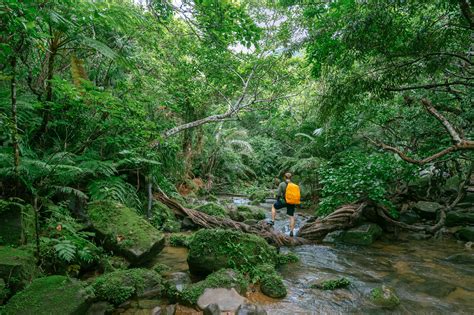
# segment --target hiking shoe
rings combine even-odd
[[[292,230],[289,235],[291,237],[295,236],[294,235]]]
[[[271,226],[274,226],[274,221],[272,220],[270,221],[269,222],[268,224]]]

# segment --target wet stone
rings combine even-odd
[[[459,239],[467,241],[474,241],[474,226],[470,226],[468,227],[464,227],[457,231],[456,235]]]
[[[267,315],[267,312],[259,306],[251,304],[246,304],[248,303],[240,305],[235,314],[236,315]]]
[[[423,218],[431,220],[437,219],[436,218],[437,211],[443,207],[441,204],[435,202],[423,201],[417,201],[419,202],[415,203],[414,208],[422,218]]]
[[[176,272],[168,275],[166,278],[168,285],[173,289],[179,292],[182,292],[190,283],[191,285],[191,280],[190,275],[184,272]]]
[[[446,218],[446,226],[452,226],[463,225],[474,224],[474,211],[452,211],[447,213]]]
[[[206,315],[220,315],[221,313],[219,306],[220,305],[214,304],[210,304],[204,309],[203,314]]]
[[[464,253],[458,253],[460,254],[455,254],[450,256],[446,258],[446,261],[457,264],[465,264],[467,265],[474,264],[474,254]]]
[[[198,306],[202,309],[205,309],[208,305],[213,304],[217,304],[221,311],[228,311],[235,312],[240,305],[244,303],[247,300],[242,296],[233,288],[229,289],[223,288],[207,288],[204,292],[199,298],[197,302]]]

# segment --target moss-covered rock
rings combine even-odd
[[[446,216],[446,220],[445,222],[446,226],[460,226],[472,224],[474,225],[474,211],[470,211],[469,210],[465,211],[452,211],[447,213]]]
[[[261,279],[260,284],[260,288],[263,294],[273,298],[282,298],[286,296],[287,295],[287,291],[281,277],[276,273],[272,273],[265,276]]]
[[[169,245],[175,247],[184,247],[189,248],[193,236],[192,234],[176,233],[175,234],[171,234],[169,238]]]
[[[160,252],[164,246],[165,240],[163,234],[138,215],[135,210],[129,208],[119,203],[102,201],[91,203],[88,208],[88,215],[97,236],[102,239],[107,247],[116,253],[124,257],[133,264],[137,265],[148,261]]]
[[[34,239],[35,232],[34,221],[34,209],[29,205],[24,206],[24,205],[14,202],[9,202],[4,200],[0,200],[0,244],[21,245],[31,243]]]
[[[437,213],[437,211],[444,207],[440,204],[435,202],[423,201],[419,201],[413,205],[414,208],[417,213],[423,218],[427,219],[432,220],[436,219]]]
[[[187,260],[191,273],[196,274],[205,275],[223,268],[235,268],[245,272],[251,270],[260,264],[267,263],[275,266],[278,260],[278,256],[275,248],[267,244],[265,240],[258,236],[230,230],[212,229],[203,229],[195,233],[190,244],[190,249]]]
[[[4,279],[8,288],[9,288],[14,292],[24,287],[40,274],[36,266],[35,259],[33,253],[28,250],[19,248],[14,248],[7,246],[0,246],[0,278]]]
[[[294,263],[299,261],[299,257],[295,254],[293,252],[289,252],[287,253],[278,255],[278,264],[281,265],[287,264],[290,263]]]
[[[229,216],[234,220],[236,221],[243,222],[247,220],[261,220],[265,219],[266,215],[264,210],[256,206],[240,205],[234,210],[229,212]]]
[[[382,286],[381,288],[376,288],[371,291],[370,297],[373,303],[384,308],[387,308],[392,309],[399,305],[400,301],[397,295],[396,294],[394,289],[386,286]]]
[[[343,230],[338,230],[327,234],[323,240],[323,242],[330,243],[344,243],[356,245],[369,245],[373,243],[376,239],[380,237],[382,233],[382,229],[378,225],[370,223],[367,223],[345,231]]]
[[[245,277],[239,272],[231,269],[222,269],[218,271],[211,274],[204,280],[190,285],[183,290],[179,295],[179,299],[183,302],[187,304],[193,305],[197,303],[198,298],[203,294],[206,288],[233,288],[241,294],[245,294],[246,291],[249,284]]]
[[[268,191],[266,190],[256,190],[251,194],[249,198],[252,202],[252,204],[257,204],[265,202],[265,201],[268,196]]]
[[[109,302],[113,304],[118,305],[124,302],[128,299],[134,296],[152,295],[157,296],[163,293],[162,277],[153,270],[143,269],[129,269],[127,270],[121,270],[102,275],[96,279],[92,285],[95,294],[98,299]]]
[[[18,293],[11,298],[6,305],[4,310],[6,315],[16,315],[33,314],[37,315],[64,314],[78,315],[85,314],[92,302],[93,294],[91,290],[87,288],[85,284],[81,282],[72,280],[64,276],[48,276],[50,277],[39,278],[34,281],[24,290]]]
[[[344,278],[341,278],[337,279],[331,279],[325,280],[320,283],[316,283],[311,285],[311,288],[316,288],[324,290],[333,290],[341,288],[345,288],[349,286],[351,283],[348,279]]]
[[[167,207],[167,206],[160,202],[155,200],[153,204],[152,213],[152,218],[151,222],[153,226],[160,230],[167,232],[179,232],[181,228],[181,223],[177,219],[171,209]]]
[[[473,242],[474,240],[474,226],[466,226],[468,227],[464,227],[457,231],[456,235],[459,239]]]
[[[218,204],[213,202],[212,202],[201,205],[199,206],[195,209],[206,214],[218,217],[228,217],[228,214],[226,209]]]

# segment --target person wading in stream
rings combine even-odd
[[[292,173],[285,173],[284,177],[285,181],[281,182],[278,187],[277,192],[277,201],[273,204],[272,209],[272,220],[269,224],[274,225],[276,214],[276,210],[286,207],[287,211],[287,215],[290,216],[290,236],[293,236],[293,232],[295,225],[295,221],[294,214],[296,205],[300,205],[300,190],[298,186],[291,181]]]

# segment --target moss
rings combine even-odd
[[[157,228],[166,232],[177,232],[180,230],[181,226],[180,222],[176,218],[172,210],[164,204],[158,201],[154,201],[152,212],[153,214],[151,222],[153,226]]]
[[[188,256],[188,263],[191,273],[205,275],[223,268],[231,268],[239,270],[245,273],[249,272],[257,266],[261,264],[277,265],[277,253],[275,248],[271,246],[262,238],[258,236],[230,230],[214,229],[203,229],[195,233],[190,245],[190,250]]]
[[[262,293],[263,293],[268,296],[274,298],[282,298],[286,296],[287,295],[287,291],[282,279],[279,275],[275,273],[272,273],[265,276],[261,279],[260,286]]]
[[[258,207],[242,205],[237,207],[236,211],[234,211],[230,212],[230,217],[234,220],[241,222],[248,220],[261,220],[265,219],[266,215],[264,210]]]
[[[249,198],[253,202],[252,204],[258,203],[257,204],[265,202],[266,199],[268,195],[268,191],[266,190],[257,190],[252,193]]]
[[[178,295],[180,300],[185,303],[191,305],[196,304],[198,299],[203,293],[206,288],[233,288],[241,294],[245,294],[246,291],[249,284],[248,282],[242,274],[234,270],[230,269],[222,269],[218,271],[209,275],[205,280],[192,284],[185,289]]]
[[[110,302],[116,305],[118,305],[124,302],[128,299],[133,296],[139,295],[145,291],[153,289],[154,290],[163,291],[162,280],[159,274],[154,271],[145,269],[129,269],[127,270],[121,270],[102,275],[95,280],[92,286],[98,299]]]
[[[348,279],[344,278],[339,278],[341,279],[334,279],[326,280],[319,284],[315,284],[310,287],[315,288],[317,288],[325,290],[333,290],[341,288],[345,288],[349,286],[351,283]]]
[[[229,216],[228,215],[227,210],[223,207],[216,203],[211,202],[197,207],[196,210],[213,216],[220,217],[224,218]]]
[[[107,246],[116,251],[133,263],[140,263],[151,258],[163,248],[164,244],[164,236],[156,229],[145,220],[138,215],[135,210],[128,208],[121,204],[113,202],[100,201],[102,202],[95,202],[90,204],[88,210],[89,217],[98,236],[103,238]]]
[[[34,239],[35,234],[34,215],[34,211],[32,205],[23,205],[17,202],[13,201],[0,200],[0,244],[21,245],[31,243]]]
[[[180,234],[174,234],[170,235],[169,240],[169,242],[170,246],[177,247],[184,247],[189,248],[190,244],[192,240],[193,235],[191,234],[184,234],[178,233]]]
[[[4,303],[2,302],[9,296],[10,292],[10,290],[8,289],[4,280],[0,278],[0,305]]]
[[[32,252],[27,249],[19,248],[14,248],[7,246],[0,246],[0,278],[3,278],[6,282],[8,287],[14,291],[22,288],[36,277],[40,275],[40,273],[36,266],[36,261]]]
[[[169,266],[161,263],[156,263],[152,268],[154,271],[161,275],[170,271],[172,269]]]
[[[299,257],[295,254],[293,252],[289,252],[287,253],[278,255],[278,264],[281,265],[287,264],[290,263],[294,263],[299,261]]]
[[[401,303],[393,288],[387,287],[388,286],[383,286],[380,288],[376,288],[372,290],[371,291],[370,295],[372,302],[373,302],[377,305],[386,308],[394,308]]]
[[[50,277],[39,278],[32,282],[25,290],[18,293],[11,298],[5,307],[5,313],[10,315],[19,314],[85,314],[92,301],[93,293],[86,287],[84,283],[78,281],[74,281],[64,276],[48,276]]]

